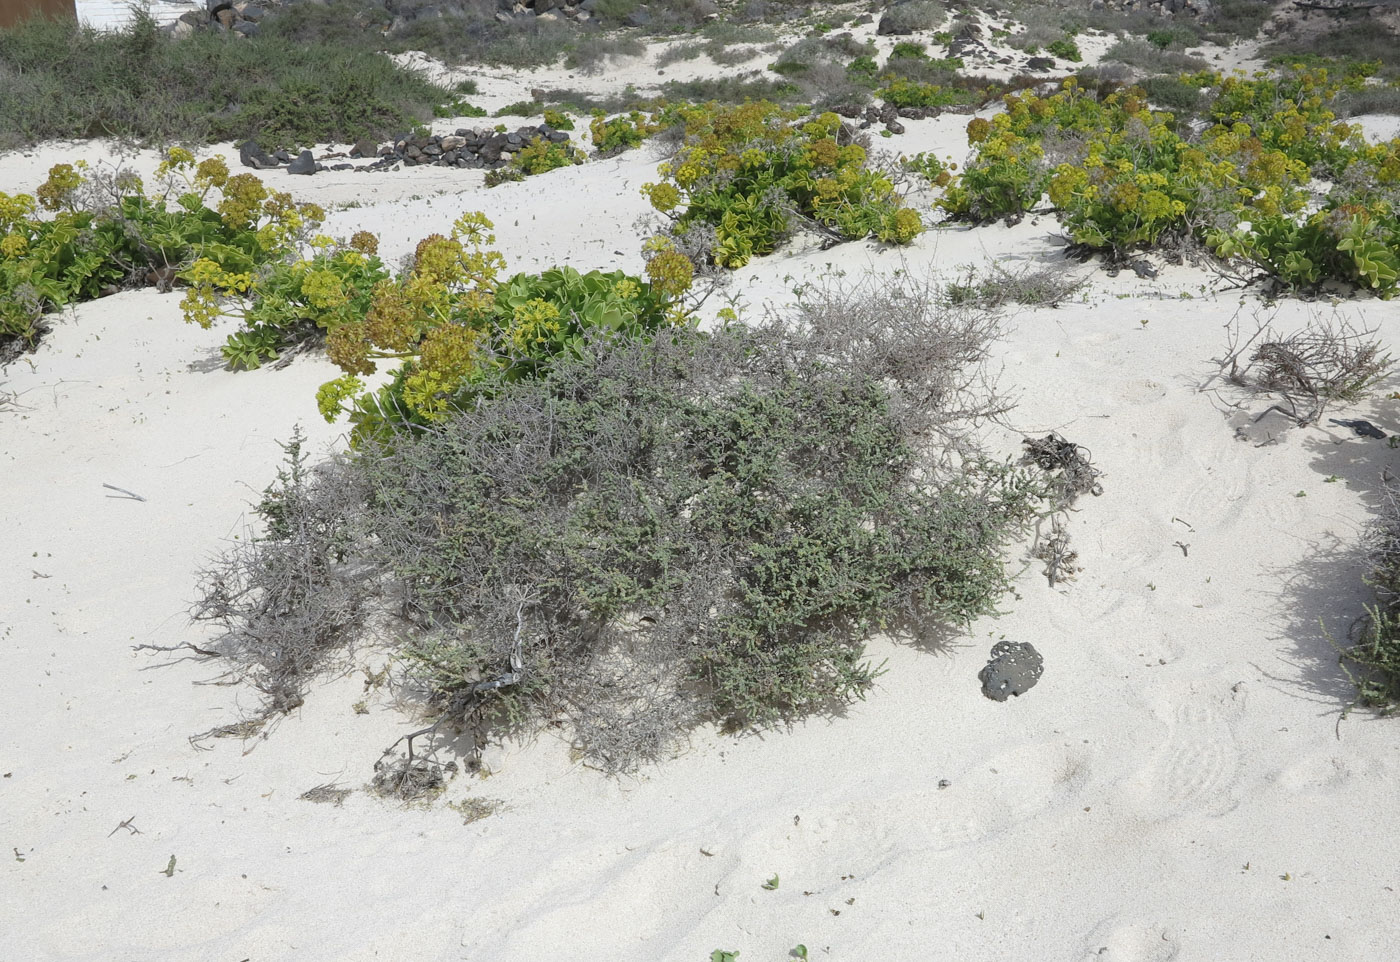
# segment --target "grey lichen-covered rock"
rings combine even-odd
[[[1043,672],[1043,658],[1030,643],[1002,641],[994,645],[991,650],[991,660],[979,673],[984,695],[996,701],[1006,701],[1008,697],[1021,695],[1037,683]]]

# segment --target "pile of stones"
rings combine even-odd
[[[892,134],[898,135],[907,132],[900,119],[922,119],[938,116],[943,113],[969,113],[973,108],[956,105],[939,108],[905,107],[899,108],[887,103],[880,105],[844,105],[833,108],[834,112],[845,118],[859,121],[858,128],[864,130],[876,126],[881,125]]]
[[[164,29],[176,38],[181,40],[199,30],[208,30],[232,33],[239,36],[250,37],[257,35],[263,22],[271,14],[271,8],[245,0],[205,0],[205,11],[188,11]]]
[[[525,126],[511,132],[459,128],[452,134],[405,135],[385,144],[369,140],[359,141],[344,153],[335,152],[316,158],[308,149],[293,157],[288,151],[266,152],[253,140],[245,141],[240,148],[240,159],[244,166],[260,170],[284,168],[290,174],[310,175],[325,170],[385,171],[414,166],[455,167],[461,169],[495,169],[508,165],[515,154],[536,139],[543,139],[552,143],[567,144],[571,139],[569,134],[544,124]],[[355,165],[351,160],[370,161]],[[328,165],[324,161],[342,160]]]
[[[1210,18],[1214,12],[1213,3],[1209,0],[1092,0],[1091,9],[1108,9],[1124,11],[1144,11],[1163,17],[1183,17]]]
[[[279,8],[298,0],[204,0],[204,11],[189,11],[164,29],[179,39],[199,30],[229,31],[242,36],[255,36],[266,18],[275,15]],[[479,3],[470,3],[465,0],[371,0],[370,19],[380,21],[377,28],[392,32],[418,20],[453,18],[480,17],[483,12]],[[495,0],[494,19],[504,22],[527,19],[554,20],[583,23],[595,20],[599,0]],[[646,27],[653,17],[644,3],[630,11],[623,20],[630,27]],[[327,2],[327,0],[303,0],[303,2]]]

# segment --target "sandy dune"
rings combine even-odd
[[[488,778],[460,775],[432,808],[400,808],[357,790],[338,807],[298,799],[316,785],[362,788],[381,750],[417,724],[409,706],[365,681],[388,657],[371,649],[350,657],[265,737],[189,740],[257,705],[255,692],[217,684],[218,664],[132,649],[211,639],[185,620],[199,565],[237,534],[297,423],[320,452],[341,443],[341,428],[321,421],[312,394],[336,369],[320,355],[246,374],[222,370],[218,350],[233,321],[206,332],[181,323],[177,294],[123,293],[60,315],[41,349],[0,373],[0,433],[5,535],[0,540],[0,850],[0,961],[16,960],[589,960],[699,962],[717,948],[741,950],[743,962],[784,959],[799,942],[823,960],[1384,960],[1396,951],[1400,840],[1396,724],[1339,712],[1352,696],[1325,633],[1341,638],[1367,598],[1356,541],[1398,452],[1333,426],[1302,430],[1252,416],[1268,405],[1211,382],[1230,316],[1259,306],[1199,269],[1166,266],[1155,281],[1064,262],[1049,218],[1007,227],[934,229],[899,253],[861,242],[826,251],[800,245],[738,271],[732,288],[752,310],[783,304],[801,278],[901,269],[951,274],[968,265],[1056,262],[1089,278],[1082,300],[1011,316],[995,358],[1020,407],[988,443],[1014,454],[1022,436],[1057,431],[1092,450],[1105,493],[1081,501],[1070,530],[1084,571],[1052,589],[1029,558],[1003,615],[954,638],[872,645],[889,671],[845,716],[737,738],[702,729],[673,761],[617,781],[571,761],[567,745],[549,735],[487,751]],[[478,171],[272,176],[302,197],[334,205],[332,231],[377,230],[390,260],[467,209],[492,217],[511,269],[639,267],[640,187],[657,161],[643,150],[486,191]],[[982,696],[975,675],[999,638],[1033,642],[1046,658],[1044,680],[1024,697],[1001,705]],[[964,116],[917,122],[891,148],[962,154]],[[61,146],[0,158],[0,189],[32,188]],[[1400,307],[1364,298],[1337,307],[1394,339]],[[501,811],[468,825],[446,802],[500,800]],[[1342,412],[1397,428],[1391,401]],[[1283,327],[1329,306],[1279,303]]]

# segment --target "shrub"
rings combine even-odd
[[[233,368],[254,369],[265,361],[277,359],[282,351],[296,343],[323,337],[326,331],[363,319],[370,308],[374,288],[391,275],[376,255],[377,240],[365,231],[342,245],[322,236],[313,240],[311,258],[279,261],[262,272],[249,289],[250,303],[242,313],[244,328],[230,336],[222,352]],[[192,304],[208,295],[195,287],[187,299]]]
[[[533,17],[496,21],[494,4],[479,4],[477,9],[468,8],[462,16],[434,18],[420,17],[391,32],[386,39],[391,49],[398,52],[422,51],[449,63],[474,65],[483,63],[518,68],[529,68],[552,65],[568,53],[579,39],[579,32],[570,24]]]
[[[487,112],[484,108],[476,107],[465,101],[458,100],[451,103],[435,107],[433,111],[434,116],[440,118],[463,117],[482,117],[487,116]]]
[[[313,320],[325,324],[327,353],[346,375],[322,386],[317,397],[320,410],[329,421],[344,413],[349,401],[356,444],[410,425],[427,426],[509,382],[539,374],[561,356],[580,351],[592,331],[646,337],[662,329],[684,324],[688,318],[679,300],[691,284],[688,261],[682,267],[663,258],[648,265],[648,281],[617,272],[580,273],[568,267],[498,280],[504,261],[499,253],[484,248],[494,242],[490,221],[476,212],[459,217],[450,236],[432,235],[419,242],[410,269],[394,278],[377,280],[370,291],[366,310],[339,317],[323,314]],[[360,376],[372,374],[382,360],[402,362],[386,387],[366,394]],[[263,291],[255,282],[236,307],[247,318],[257,307]]]
[[[1075,63],[1082,62],[1083,57],[1076,43],[1072,39],[1066,38],[1048,43],[1046,47],[1047,52],[1061,59],[1068,60]]]
[[[213,158],[196,165],[190,151],[174,147],[158,169],[158,189],[149,196],[136,174],[118,169],[79,170],[68,164],[55,165],[34,195],[0,195],[0,333],[0,341],[15,340],[30,348],[37,339],[43,312],[124,288],[156,283],[168,286],[178,277],[202,276],[210,289],[245,289],[257,269],[285,258],[324,215],[316,205],[294,204],[287,193],[271,193],[252,174],[230,175],[222,159]],[[36,212],[42,207],[52,215],[44,218]]]
[[[362,137],[383,138],[431,115],[432,108],[452,98],[448,91],[397,65],[359,40],[345,45],[292,39],[273,30],[247,40],[205,31],[177,41],[165,35],[146,14],[138,14],[126,29],[108,32],[38,19],[0,33],[0,82],[7,93],[0,101],[0,151],[51,138],[127,137],[148,143],[207,142],[257,137],[265,148],[290,147],[328,141],[351,142]]]
[[[912,82],[896,76],[888,78],[885,86],[876,91],[876,97],[899,108],[935,108],[972,102],[975,98],[968,91],[955,88],[947,88],[932,84]]]
[[[1356,127],[1337,122],[1329,104],[1360,80],[1332,83],[1325,70],[1303,70],[1249,78],[1200,73],[1179,82],[1214,91],[1205,113],[1217,122],[1189,141],[1182,137],[1172,115],[1151,112],[1140,88],[1121,89],[1097,101],[1071,80],[1050,99],[1027,94],[1006,95],[1007,112],[968,123],[969,140],[977,150],[960,177],[949,183],[940,204],[956,217],[982,221],[1018,215],[1038,203],[1044,190],[1076,244],[1121,255],[1133,247],[1171,240],[1202,242],[1220,258],[1251,261],[1290,287],[1309,287],[1331,278],[1362,285],[1386,296],[1395,287],[1400,269],[1400,142],[1367,145]],[[1327,177],[1335,183],[1320,210],[1303,215],[1313,177]]]
[[[1011,270],[999,265],[994,265],[982,273],[969,268],[960,279],[949,282],[942,291],[942,296],[953,306],[975,305],[987,309],[998,309],[1012,303],[1033,307],[1056,307],[1080,291],[1085,283],[1085,279],[1068,273],[1063,266]]]
[[[541,105],[533,101],[519,101],[504,106],[496,110],[493,116],[498,117],[512,116],[529,117],[540,115],[543,109]]]
[[[646,46],[633,37],[606,37],[593,35],[581,38],[572,46],[565,58],[565,66],[569,69],[576,69],[588,75],[596,74],[603,70],[608,60],[623,57],[639,57],[646,53]]]
[[[873,235],[886,242],[907,243],[923,229],[918,213],[902,205],[888,176],[869,167],[865,149],[850,139],[838,116],[828,113],[809,119],[771,103],[759,102],[736,107],[711,105],[680,110],[685,126],[685,143],[673,160],[659,167],[662,181],[642,187],[655,209],[672,219],[672,235],[683,234],[696,223],[710,225],[717,231],[711,259],[722,267],[741,267],[753,256],[771,252],[796,224],[806,224],[835,239],[856,239]]]
[[[945,18],[945,13],[940,4],[926,0],[913,0],[913,2],[897,4],[889,7],[882,16],[882,22],[886,22],[893,33],[900,34],[930,31],[941,25]]]
[[[563,131],[573,131],[575,127],[573,120],[568,114],[558,109],[550,108],[545,108],[543,112],[544,123],[556,130]]]
[[[1177,76],[1158,76],[1144,79],[1139,85],[1149,100],[1157,106],[1178,115],[1190,116],[1195,114],[1201,107],[1204,97],[1201,87]]]
[[[1299,38],[1283,38],[1264,45],[1260,51],[1263,56],[1282,62],[1292,63],[1314,58],[1325,58],[1332,61],[1352,64],[1370,62],[1383,75],[1391,78],[1400,76],[1400,59],[1395,56],[1400,37],[1384,20],[1367,19],[1356,22],[1334,21],[1328,29]]]
[[[566,143],[554,143],[545,138],[537,136],[513,156],[508,166],[488,171],[485,180],[487,188],[509,181],[518,181],[532,175],[544,173],[562,167],[583,163],[586,159],[584,153]]]
[[[1393,480],[1387,479],[1382,488],[1379,516],[1368,526],[1364,540],[1370,563],[1368,582],[1375,590],[1377,603],[1368,607],[1354,627],[1355,633],[1348,647],[1338,647],[1339,661],[1358,691],[1348,711],[1357,704],[1377,710],[1380,715],[1390,715],[1400,709],[1400,494]]]
[[[879,670],[865,659],[864,640],[875,629],[913,635],[990,613],[1010,585],[1000,551],[1034,517],[1049,486],[1036,468],[988,461],[971,442],[979,422],[1005,409],[979,377],[996,322],[981,312],[944,310],[927,289],[900,279],[877,289],[809,291],[793,319],[652,338],[588,338],[583,349],[424,430],[338,458],[324,473],[292,472],[273,502],[289,520],[228,558],[206,579],[204,612],[227,622],[233,650],[260,662],[271,711],[300,700],[308,663],[355,639],[355,617],[306,618],[345,610],[341,584],[353,582],[364,610],[410,614],[400,645],[413,679],[434,698],[442,721],[484,734],[563,720],[581,753],[613,773],[662,758],[692,725],[709,718],[743,727],[796,716],[862,696]],[[264,612],[288,611],[285,626]]]
[[[1260,323],[1253,334],[1245,338],[1233,321],[1229,328],[1230,348],[1221,365],[1221,372],[1233,383],[1251,391],[1273,395],[1278,401],[1263,412],[1278,411],[1301,426],[1317,423],[1329,404],[1358,402],[1392,366],[1392,359],[1385,354],[1373,331],[1360,330],[1343,320],[1324,321],[1310,320],[1304,328],[1283,335],[1267,323]]]
[[[1209,66],[1205,60],[1174,50],[1161,48],[1154,44],[1134,37],[1121,39],[1105,52],[1102,62],[1115,62],[1129,65],[1151,74],[1205,71]]]
[[[803,92],[801,87],[789,80],[764,77],[754,72],[746,74],[693,79],[684,81],[669,81],[661,86],[666,100],[684,102],[712,102],[734,104],[763,100],[791,102],[802,98]]]
[[[624,150],[640,145],[644,139],[659,131],[663,126],[662,116],[665,112],[665,106],[658,106],[649,115],[641,110],[632,110],[627,114],[609,118],[600,111],[596,112],[590,124],[590,136],[598,155],[611,156]]]

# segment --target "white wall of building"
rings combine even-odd
[[[75,0],[76,14],[79,21],[101,29],[117,29],[130,22],[133,0]],[[147,0],[139,5],[147,7],[155,20],[162,25],[173,22],[182,14],[191,10],[202,11],[205,5],[189,0]]]

